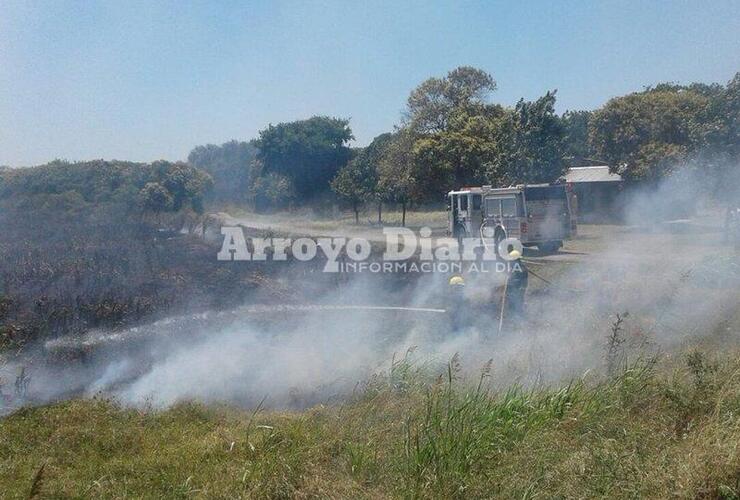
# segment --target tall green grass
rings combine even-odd
[[[342,406],[318,407],[302,412],[248,411],[186,402],[164,411],[123,408],[113,402],[99,399],[70,401],[45,407],[20,410],[0,421],[0,498],[52,497],[223,498],[257,497],[412,498],[624,498],[647,497],[737,498],[740,493],[740,358],[730,352],[712,358],[696,350],[685,355],[635,362],[597,383],[579,379],[557,387],[511,387],[502,392],[491,392],[487,369],[475,382],[463,378],[456,358],[436,380],[405,360],[394,362],[392,371],[374,378]]]

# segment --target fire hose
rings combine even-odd
[[[138,338],[149,338],[182,322],[189,323],[196,319],[201,320],[217,319],[224,318],[231,314],[276,314],[288,312],[351,311],[355,310],[378,311],[392,311],[418,313],[441,314],[447,313],[447,309],[442,309],[415,307],[359,305],[286,304],[267,305],[256,304],[237,308],[231,311],[208,312],[185,316],[167,318],[145,325],[131,327],[127,329],[103,331],[93,330],[82,336],[68,336],[49,340],[44,345],[45,349],[52,350],[82,348],[90,348],[100,345],[122,342]]]
[[[539,279],[545,283],[551,286],[559,289],[565,291],[572,293],[585,293],[585,291],[556,285],[547,279],[539,275],[530,269],[528,269],[528,273]],[[531,263],[533,262],[525,261],[525,263]]]

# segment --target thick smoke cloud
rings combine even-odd
[[[269,407],[304,407],[345,397],[372,374],[389,369],[391,361],[415,347],[413,359],[437,372],[457,353],[472,377],[489,360],[493,360],[493,385],[552,383],[588,372],[603,372],[607,337],[618,313],[630,312],[623,326],[624,355],[637,356],[672,350],[707,338],[738,345],[740,270],[737,253],[721,240],[722,217],[699,197],[690,179],[668,181],[655,190],[631,194],[626,225],[595,227],[603,238],[595,238],[587,255],[565,252],[552,262],[529,267],[541,276],[554,266],[564,269],[550,285],[531,276],[527,323],[507,326],[499,336],[496,291],[502,276],[469,276],[466,292],[474,319],[464,331],[451,333],[448,314],[344,310],[279,310],[267,315],[246,307],[229,313],[210,313],[175,319],[121,333],[95,332],[87,338],[101,340],[85,363],[61,368],[51,364],[34,367],[31,387],[39,401],[79,394],[110,394],[127,404],[166,406],[182,400],[223,401],[252,407],[263,400]],[[449,306],[446,274],[421,275],[414,283],[403,285],[364,275],[338,285],[327,278],[324,293],[310,298],[310,303],[442,307]],[[668,217],[690,200],[694,217],[685,221],[686,214]],[[20,363],[5,366],[6,377],[19,368]]]

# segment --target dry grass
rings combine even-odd
[[[353,229],[378,229],[377,220],[377,213],[373,207],[359,212],[359,224],[355,224],[354,213],[346,211],[340,211],[334,214],[317,212],[309,209],[290,211],[285,211],[269,214],[257,214],[241,207],[226,207],[224,211],[235,217],[261,223],[272,224],[278,229],[293,226],[298,226],[305,231],[335,230],[348,228]],[[445,209],[417,209],[406,211],[406,226],[411,227],[419,227],[426,226],[436,229],[444,229],[447,225],[447,213]],[[402,211],[394,209],[383,210],[383,226],[400,226],[402,219]]]
[[[500,497],[504,498],[599,497],[676,497],[737,498],[740,493],[740,357],[727,354],[714,360],[697,351],[686,356],[663,359],[658,365],[643,361],[594,386],[578,380],[562,387],[533,390],[513,388],[502,394],[488,394],[483,385],[458,380],[454,361],[448,372],[432,383],[413,368],[399,363],[391,374],[371,380],[355,399],[337,407],[317,407],[302,413],[258,412],[185,403],[164,411],[126,409],[106,400],[77,400],[40,408],[21,410],[0,421],[0,483],[4,498],[26,498],[32,490],[38,497],[186,497],[209,498],[270,497]]]

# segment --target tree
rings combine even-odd
[[[496,137],[504,115],[503,107],[491,106],[482,110],[480,114],[469,114],[465,109],[451,114],[446,131],[416,138],[413,147],[417,162],[422,170],[418,178],[420,195],[425,198],[438,199],[451,189],[466,185],[473,185],[485,183],[486,165],[495,154],[498,144]]]
[[[717,116],[711,129],[717,131],[715,135],[708,137],[708,143],[712,151],[712,158],[720,161],[715,161],[718,174],[714,176],[716,182],[713,192],[727,201],[740,199],[740,138],[740,73],[736,73],[732,80],[728,83],[718,99],[716,99]]]
[[[498,185],[513,182],[547,182],[556,180],[564,171],[563,146],[566,124],[570,126],[572,145],[584,148],[588,115],[569,113],[563,121],[554,113],[555,91],[549,92],[544,96],[532,102],[520,100],[512,110],[487,101],[497,86],[489,74],[476,68],[461,67],[449,72],[445,78],[430,78],[417,87],[409,97],[403,120],[404,139],[396,142],[396,149],[403,143],[411,148],[403,155],[412,167],[409,179],[413,178],[413,196],[417,199],[438,199],[452,188],[487,183]]]
[[[380,159],[378,166],[378,187],[377,192],[381,194],[383,200],[402,204],[402,225],[405,226],[406,212],[407,206],[418,194],[419,186],[417,182],[418,171],[413,150],[413,136],[408,129],[401,129],[391,137]]]
[[[211,144],[194,148],[188,156],[188,163],[193,166],[206,171],[213,179],[212,198],[217,201],[232,202],[238,203],[244,201],[247,195],[251,166],[257,155],[257,149],[253,142],[241,142],[233,140],[219,146]]]
[[[68,197],[75,193],[75,198],[93,206],[118,205],[128,210],[139,206],[143,196],[148,193],[152,206],[165,211],[177,211],[188,207],[197,212],[202,211],[204,198],[213,184],[209,175],[187,164],[157,161],[150,164],[99,160],[72,163],[56,160],[48,164],[29,168],[13,169],[4,174],[5,187],[0,193],[0,197],[27,199],[37,196],[42,203],[42,198],[64,194]],[[161,195],[160,187],[165,189],[171,202],[154,203]]]
[[[355,223],[359,223],[359,207],[368,197],[373,190],[375,186],[374,172],[370,172],[364,169],[364,164],[353,161],[341,169],[331,183],[332,190],[351,205],[355,216]]]
[[[355,215],[355,222],[359,224],[359,207],[362,203],[372,200],[382,203],[378,191],[378,169],[380,161],[392,138],[392,134],[386,133],[377,137],[366,147],[361,149],[349,163],[341,169],[331,184],[333,190],[342,198],[351,204]]]
[[[593,113],[589,134],[591,143],[597,154],[608,162],[614,171],[619,171],[627,180],[655,182],[668,175],[679,165],[688,159],[688,155],[699,148],[706,139],[708,118],[707,111],[711,109],[711,98],[704,93],[684,87],[664,84],[648,90],[612,99],[602,108]]]
[[[722,104],[720,112],[723,117],[722,121],[724,131],[722,144],[728,149],[728,153],[736,160],[740,155],[740,73],[739,71],[727,85],[722,97]]]
[[[330,182],[338,172],[351,159],[351,152],[347,144],[353,137],[348,120],[318,116],[305,120],[272,125],[261,131],[255,144],[259,149],[258,158],[262,164],[261,171],[264,175],[273,174],[283,176],[291,181],[299,201],[305,201],[327,190]]]
[[[438,133],[447,130],[451,116],[456,112],[462,109],[467,109],[472,112],[477,108],[485,107],[489,96],[496,88],[496,83],[492,76],[482,70],[464,65],[451,71],[443,78],[429,78],[412,91],[407,101],[407,108],[404,115],[404,124],[414,135],[421,135]]]
[[[551,91],[535,101],[525,101],[521,99],[505,119],[497,137],[494,158],[488,165],[488,177],[490,181],[498,180],[508,183],[528,183],[551,182],[557,179],[563,172],[565,168],[562,158],[563,127],[554,110],[555,92]]]
[[[203,201],[206,194],[212,187],[212,180],[209,175],[187,164],[180,162],[174,164],[166,161],[156,161],[151,164],[152,175],[151,180],[164,186],[172,197],[172,211],[178,211],[188,204],[197,213],[203,212]]]
[[[275,173],[267,173],[253,176],[249,191],[249,195],[253,199],[255,208],[259,211],[267,209],[283,208],[290,205],[296,197],[293,182],[287,176]]]
[[[496,89],[496,83],[488,73],[472,67],[460,67],[448,73],[445,78],[430,78],[418,86],[409,96],[403,122],[404,127],[413,139],[413,152],[416,157],[418,165],[423,166],[423,174],[418,176],[418,194],[423,197],[437,198],[453,187],[481,182],[484,178],[486,161],[491,157],[495,128],[505,112],[501,106],[488,103],[489,96]]]
[[[591,115],[591,111],[566,111],[562,116],[561,120],[563,127],[563,154],[568,157],[582,160],[594,156],[588,140],[588,128]]]
[[[142,188],[141,193],[142,202],[145,210],[150,211],[156,214],[171,211],[174,205],[174,198],[167,188],[165,188],[162,184],[155,182],[149,182]]]

